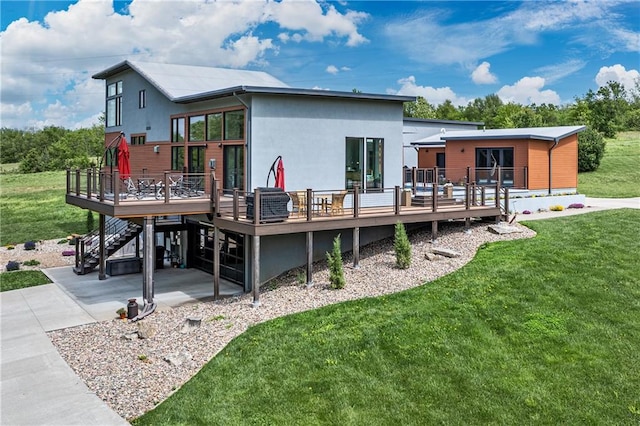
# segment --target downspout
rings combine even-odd
[[[552,155],[551,151],[555,148],[556,148],[559,143],[559,138],[554,138],[553,142],[554,142],[552,146],[549,148],[548,153],[548,161],[549,165],[548,176],[548,195],[552,195]]]
[[[246,117],[247,124],[246,127],[246,138],[245,142],[246,150],[246,156],[245,161],[247,166],[245,170],[246,176],[247,188],[245,188],[245,191],[249,191],[251,188],[250,182],[251,182],[251,143],[251,110],[250,106],[246,103],[233,91],[233,96],[245,107],[247,112]]]

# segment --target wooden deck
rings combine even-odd
[[[438,197],[425,203],[423,198],[419,206],[401,205],[404,196],[399,187],[382,189],[368,193],[348,193],[342,211],[332,213],[327,204],[336,191],[307,189],[308,199],[312,201],[301,215],[291,201],[286,203],[284,217],[264,218],[259,207],[269,201],[269,197],[283,196],[269,192],[263,193],[258,189],[249,195],[255,204],[252,216],[247,216],[247,194],[236,190],[230,194],[218,189],[219,182],[213,179],[205,186],[209,191],[202,191],[185,196],[178,196],[171,192],[152,190],[143,195],[132,196],[116,185],[114,192],[121,195],[115,197],[98,182],[114,182],[110,177],[102,176],[98,180],[95,175],[67,172],[66,203],[109,216],[129,219],[183,215],[207,215],[207,220],[219,228],[247,235],[275,235],[317,231],[393,225],[398,222],[409,223],[421,223],[476,218],[500,218],[502,214],[500,203],[485,196],[485,187],[468,186],[464,197],[455,199]],[[169,188],[168,176],[158,179],[159,184]],[[500,193],[500,187],[490,187],[493,193]],[[115,181],[120,182],[116,174]],[[217,196],[210,196],[213,191]]]

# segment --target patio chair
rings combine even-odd
[[[344,213],[344,209],[343,205],[344,203],[344,199],[347,193],[347,191],[339,191],[341,192],[332,194],[331,205],[331,215],[338,214],[342,214]]]
[[[306,212],[306,191],[296,191],[294,192],[288,192],[289,195],[292,201],[292,212],[297,212],[300,216]]]

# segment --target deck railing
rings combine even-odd
[[[404,187],[415,188],[427,187],[436,182],[442,185],[449,182],[459,186],[474,182],[478,185],[487,185],[491,186],[499,183],[501,187],[522,188],[528,188],[528,167],[498,167],[472,168],[474,167],[458,168],[404,168]]]
[[[124,179],[117,170],[112,172],[99,171],[95,169],[80,170],[80,169],[73,170],[67,169],[66,193],[90,199],[95,199],[102,202],[112,202],[115,206],[126,201],[160,201],[168,203],[191,198],[203,198],[210,197],[211,193],[209,189],[213,187],[213,176],[205,173],[184,173],[169,171],[153,174],[144,173],[138,174],[132,174]]]

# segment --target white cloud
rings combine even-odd
[[[352,69],[346,66],[343,66],[339,68],[337,66],[333,65],[329,65],[325,70],[327,73],[331,74],[336,75],[340,72],[347,72],[351,70]]]
[[[513,85],[504,85],[497,93],[503,102],[511,102],[526,105],[535,103],[540,104],[544,103],[557,105],[560,104],[560,97],[554,90],[541,90],[545,84],[545,79],[541,77],[524,77]]]
[[[474,83],[479,84],[492,84],[497,82],[497,77],[490,72],[490,63],[485,61],[478,65],[472,73],[471,76]]]
[[[366,13],[351,11],[339,12],[334,5],[324,2],[284,0],[278,3],[266,0],[212,2],[207,0],[177,1],[132,0],[126,12],[114,12],[113,0],[79,0],[67,9],[49,13],[42,22],[31,22],[24,18],[11,23],[0,35],[2,47],[2,70],[0,81],[3,126],[19,128],[36,123],[54,124],[71,128],[90,117],[97,117],[104,108],[104,82],[91,80],[92,74],[127,58],[184,64],[243,68],[253,64],[264,65],[266,52],[278,53],[279,43],[326,42],[354,46],[367,42],[357,27],[369,17]],[[263,35],[262,25],[275,26],[280,34],[271,38]],[[26,108],[31,114],[11,113]]]
[[[554,2],[536,1],[519,3],[517,9],[499,14],[491,18],[452,23],[448,11],[434,7],[424,8],[414,16],[408,18],[404,16],[388,23],[382,30],[392,44],[406,50],[410,58],[417,62],[431,65],[462,64],[467,67],[498,54],[511,50],[519,46],[536,44],[542,35],[562,31],[568,29],[588,36],[574,39],[589,46],[605,44],[610,51],[628,50],[629,45],[637,45],[637,34],[620,28],[615,15],[608,11],[616,6],[616,2]],[[441,4],[440,8],[445,8],[447,4]]]
[[[416,80],[414,76],[407,77],[397,81],[402,87],[396,91],[390,89],[386,92],[401,95],[420,96],[426,99],[429,104],[438,105],[449,99],[454,105],[459,106],[465,105],[469,102],[466,98],[460,97],[449,87],[434,88],[429,86],[421,86],[416,84]]]
[[[534,69],[533,72],[543,77],[546,84],[550,84],[560,80],[582,69],[586,64],[584,61],[575,59],[558,64],[550,65]]]
[[[632,69],[627,71],[625,67],[619,64],[617,64],[610,67],[601,67],[595,78],[595,80],[599,87],[605,86],[610,81],[618,82],[624,86],[627,91],[631,90],[635,88],[635,80],[640,78],[640,74],[638,70]]]

